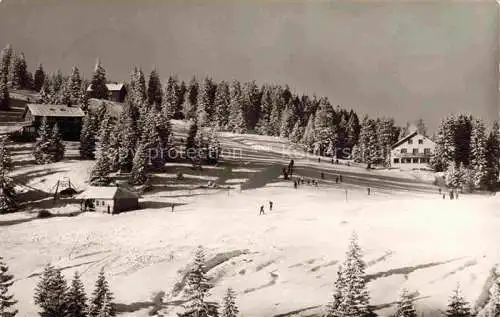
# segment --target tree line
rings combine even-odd
[[[116,315],[116,311],[113,296],[103,270],[99,274],[95,284],[95,289],[90,298],[87,297],[78,272],[75,273],[69,287],[60,270],[48,263],[42,274],[35,290],[34,301],[40,308],[39,315],[43,317],[110,317]],[[376,317],[375,306],[371,305],[369,292],[367,288],[366,264],[356,235],[354,232],[350,239],[344,262],[339,266],[332,299],[325,307],[325,317]],[[235,317],[239,315],[235,292],[228,288],[220,306],[217,302],[210,301],[210,290],[213,286],[208,276],[204,248],[200,245],[195,252],[194,258],[186,275],[186,283],[183,289],[185,301],[183,305],[184,311],[178,314],[179,317]],[[449,317],[470,317],[474,316],[495,317],[500,315],[500,279],[496,279],[492,285],[487,303],[476,312],[462,295],[459,285],[453,290],[443,315]],[[8,273],[8,268],[0,256],[0,317],[14,317],[17,313],[15,306],[17,302],[9,291],[14,282],[14,276]],[[392,317],[414,317],[421,316],[417,311],[415,304],[416,298],[404,288],[395,304],[395,312]]]

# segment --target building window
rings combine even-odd
[[[409,139],[408,142],[408,144],[413,144],[413,140],[411,139]]]
[[[419,139],[418,142],[418,144],[423,144],[423,139]]]
[[[424,148],[424,154],[429,155],[430,155],[430,148]]]
[[[395,164],[399,164],[399,158],[394,158],[394,162]]]
[[[418,163],[418,158],[413,158],[413,163]]]
[[[406,152],[407,154],[407,149],[406,148],[402,148],[401,151],[401,153],[405,154]]]
[[[412,151],[413,154],[418,154],[418,149],[416,148],[415,147]]]

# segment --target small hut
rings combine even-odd
[[[81,200],[81,207],[82,211],[94,210],[94,211],[112,214],[139,209],[139,195],[136,193],[124,187],[105,187],[91,186],[77,197]]]

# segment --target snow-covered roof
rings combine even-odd
[[[108,83],[110,84],[106,84],[108,91],[120,91],[124,86],[124,84],[122,83]],[[92,84],[90,84],[87,89],[87,91],[92,91]]]
[[[27,104],[27,110],[29,110],[33,116],[56,117],[84,117],[85,115],[82,109],[78,106],[57,105],[51,104]]]
[[[135,198],[139,198],[138,194],[127,189],[122,187],[108,187],[91,186],[77,197],[79,199],[104,199]]]
[[[417,132],[419,131],[415,131],[407,135],[392,145],[392,149],[393,149],[398,146],[404,143],[408,140],[413,138],[418,135],[418,136],[422,136],[420,137],[430,140],[429,138],[421,134]],[[431,142],[433,142],[432,140]]]
[[[118,118],[123,110],[124,104],[122,103],[108,100],[96,99],[93,98],[89,99],[89,109],[92,111],[96,111],[100,108],[102,104],[104,104],[107,112],[110,116]]]

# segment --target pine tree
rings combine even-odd
[[[51,162],[57,162],[61,161],[64,157],[65,149],[65,147],[62,141],[61,135],[59,131],[59,128],[57,123],[55,123],[52,130],[50,140],[50,146]]]
[[[10,172],[12,164],[11,163],[10,153],[8,151],[6,147],[5,139],[0,140],[0,214],[8,213],[12,212],[16,210],[18,206],[13,180],[9,177],[8,173]]]
[[[50,264],[48,264],[43,271],[41,278],[35,289],[34,301],[42,310],[38,313],[42,317],[62,317],[66,316],[68,307],[67,293],[68,289],[67,284],[60,270],[56,269]]]
[[[226,130],[228,127],[230,110],[229,108],[231,100],[229,84],[224,81],[219,83],[216,91],[214,105],[216,112],[217,127],[221,130]]]
[[[366,265],[362,258],[362,253],[357,241],[357,236],[354,232],[351,237],[348,249],[346,253],[346,259],[339,272],[336,287],[336,292],[334,295],[334,300],[329,306],[329,316],[369,316],[373,313],[369,304],[370,299],[366,285],[365,276]]]
[[[138,116],[137,110],[133,105],[127,102],[124,109],[121,114],[119,122],[119,129],[121,132],[120,140],[119,159],[120,170],[124,172],[130,172],[132,168],[134,154],[138,137],[137,124],[137,119],[134,119]]]
[[[468,302],[465,300],[461,294],[459,285],[454,291],[452,296],[450,298],[449,302],[448,307],[445,314],[448,317],[471,317],[471,310]]]
[[[487,184],[490,190],[494,188],[498,181],[500,169],[500,128],[497,121],[495,121],[488,137],[486,146],[488,147],[486,152],[487,158]]]
[[[320,101],[319,107],[316,112],[314,125],[315,129],[315,145],[319,152],[318,154],[325,154],[326,150],[331,142],[333,146],[337,146],[337,137],[334,130],[334,123],[336,114],[332,106],[326,98],[322,98]],[[286,110],[284,115],[289,114]]]
[[[220,312],[220,317],[237,317],[239,313],[239,311],[235,301],[236,300],[235,293],[231,288],[227,288],[226,294],[223,300],[223,308],[221,314]]]
[[[90,181],[92,185],[107,186],[110,182],[109,174],[111,173],[113,163],[112,158],[109,151],[111,139],[112,125],[110,116],[106,113],[100,125],[98,141],[97,154],[97,160],[91,172],[91,177]]]
[[[99,314],[99,317],[111,317],[116,316],[115,310],[110,298],[110,297],[107,293],[104,297],[103,304],[102,308]]]
[[[452,116],[444,119],[441,122],[438,132],[434,154],[431,160],[431,166],[438,172],[447,170],[452,161],[455,161],[456,146],[455,143],[455,118]]]
[[[197,135],[198,130],[198,126],[196,121],[192,121],[189,127],[188,134],[186,141],[186,157],[192,161],[195,157],[194,153],[193,153],[196,148],[195,139]]]
[[[22,70],[22,62],[20,56],[13,54],[9,72],[9,87],[13,89],[21,89],[22,87],[22,78],[23,74],[21,74]],[[23,70],[26,71],[26,69]]]
[[[340,316],[338,313],[338,309],[343,299],[343,293],[346,291],[345,286],[343,274],[343,268],[340,264],[337,273],[337,279],[335,282],[335,291],[332,298],[332,301],[329,302],[327,306],[327,312],[326,317],[335,317]]]
[[[208,162],[213,164],[217,163],[220,157],[221,151],[221,146],[215,129],[212,129],[211,133],[208,139],[208,151],[207,156]]]
[[[92,97],[94,98],[101,99],[107,99],[108,97],[108,90],[106,84],[107,83],[105,70],[102,65],[101,61],[98,59],[95,66],[91,82],[92,93]]]
[[[300,139],[301,141],[304,134],[304,126],[303,128],[300,124],[300,121],[296,121],[296,122],[290,134],[290,137],[289,137],[292,142],[296,143],[300,142]]]
[[[67,87],[69,94],[70,98],[70,102],[69,103],[73,105],[80,104],[82,100],[82,94],[81,90],[82,86],[82,81],[79,70],[76,66],[73,66],[68,82],[68,86]]]
[[[198,97],[198,114],[197,121],[200,126],[212,125],[214,121],[215,111],[214,106],[215,94],[217,86],[210,77],[205,77],[200,93]]]
[[[310,152],[313,150],[313,146],[315,142],[315,130],[314,123],[315,121],[314,114],[311,114],[310,116],[302,138],[301,143],[304,147],[306,151]]]
[[[203,247],[199,246],[196,251],[193,266],[187,276],[186,292],[189,297],[189,303],[187,308],[194,316],[205,317],[209,316],[209,308],[205,298],[210,295],[209,294],[210,285],[208,283],[208,278],[206,277],[205,262],[205,252]]]
[[[477,120],[473,121],[472,128],[470,144],[471,151],[470,152],[470,166],[474,173],[473,178],[473,185],[477,188],[485,186],[487,184],[488,172],[487,167],[488,169],[487,152],[487,144],[486,133],[484,125],[479,119],[475,119]]]
[[[262,97],[258,87],[254,81],[250,81],[245,83],[243,87],[243,106],[246,125],[248,130],[254,130],[259,119],[261,107],[261,99]],[[293,123],[291,128],[290,126],[290,132],[293,127]]]
[[[230,97],[231,97],[229,118],[228,127],[232,132],[239,133],[245,133],[247,130],[245,118],[245,113],[244,109],[242,92],[240,83],[235,80],[231,86]]]
[[[197,105],[198,103],[199,85],[195,77],[193,76],[188,85],[186,93],[186,97],[184,101],[183,108],[184,119],[191,120],[196,118]]]
[[[39,64],[34,74],[34,82],[33,89],[36,91],[40,92],[44,84],[46,77],[44,69],[42,64]]]
[[[38,135],[39,137],[36,142],[34,152],[35,162],[38,164],[46,164],[51,162],[49,154],[50,138],[50,126],[46,117],[43,117],[40,125],[38,128]]]
[[[183,117],[182,110],[182,104],[180,104],[181,98],[181,94],[178,77],[174,75],[170,75],[167,81],[163,103],[164,111],[168,118],[179,119]]]
[[[142,185],[146,183],[148,179],[147,169],[148,163],[148,151],[145,144],[142,142],[140,142],[135,153],[129,181],[133,185]]]
[[[163,93],[160,78],[155,68],[151,72],[149,77],[147,90],[148,102],[149,105],[154,105],[156,109],[161,109],[162,101],[163,97]]]
[[[85,292],[83,283],[82,283],[78,272],[75,272],[71,284],[67,293],[67,302],[68,304],[66,317],[86,317],[87,309],[87,298]]]
[[[273,87],[271,95],[272,100],[273,108],[271,112],[270,121],[271,135],[275,136],[279,136],[281,131],[282,114],[285,109],[286,104],[283,97],[283,89],[280,87]]]
[[[259,118],[259,122],[257,124],[257,132],[263,135],[273,135],[273,130],[271,124],[271,118],[273,107],[272,96],[272,92],[269,86],[265,86],[262,91],[261,108],[261,113]]]
[[[463,177],[461,169],[460,171],[460,166],[457,166],[455,162],[451,162],[448,167],[445,174],[445,181],[447,186],[453,188],[460,188],[463,183]]]
[[[88,317],[101,317],[115,316],[115,313],[111,303],[113,299],[113,295],[109,288],[108,282],[105,277],[104,270],[100,270],[99,274],[95,284],[95,288],[89,303]],[[101,313],[110,314],[102,316]]]
[[[398,306],[395,314],[394,317],[416,317],[418,316],[415,308],[413,302],[413,298],[408,294],[409,293],[405,290],[404,289],[398,302]]]
[[[14,295],[10,294],[9,290],[13,283],[14,276],[8,273],[9,268],[3,261],[3,259],[0,255],[0,317],[14,317],[18,311],[14,309],[14,305],[18,302],[14,299]]]
[[[10,109],[9,81],[9,74],[10,62],[12,54],[12,49],[8,46],[1,51],[0,75],[0,110],[6,110]]]
[[[500,316],[500,281],[497,279],[493,281],[493,285],[490,289],[489,300],[488,302],[481,313],[483,314],[479,316],[490,317],[496,317]]]
[[[96,141],[96,134],[98,130],[99,123],[97,119],[97,116],[92,113],[88,112],[83,119],[83,123],[80,135],[80,159],[90,160],[95,159]]]

